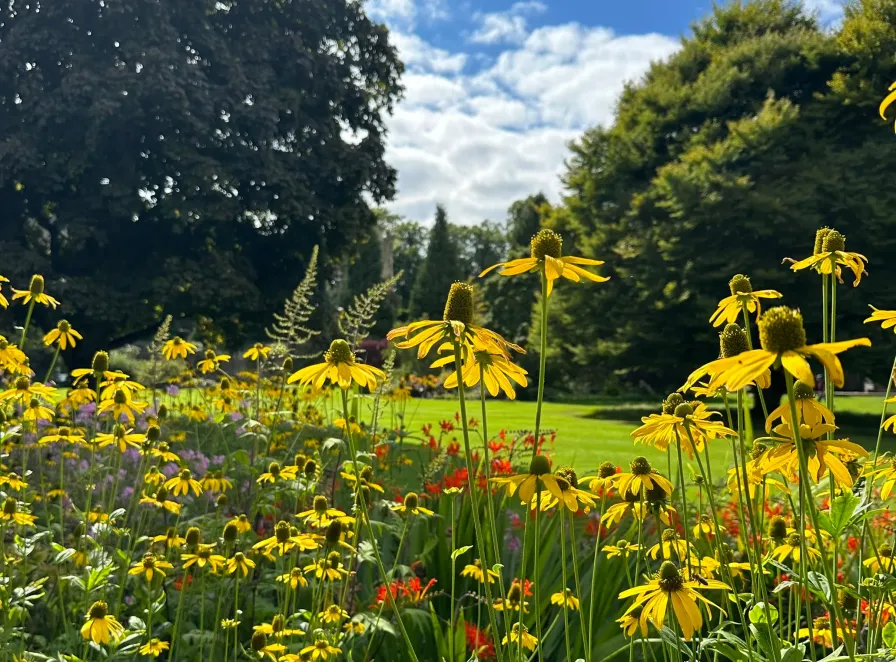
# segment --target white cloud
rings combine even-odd
[[[468,56],[464,53],[452,53],[432,46],[415,34],[393,31],[389,33],[391,42],[399,49],[403,63],[410,69],[426,70],[438,73],[461,73],[466,63]]]
[[[544,12],[547,8],[545,4],[536,0],[528,0],[516,3],[508,10],[503,12],[481,13],[474,15],[474,19],[478,20],[480,25],[469,37],[470,42],[483,44],[512,43],[520,43],[525,39],[527,32],[527,15]]]
[[[416,23],[417,19],[422,17],[428,23],[447,20],[451,15],[446,6],[444,0],[421,0],[419,5],[413,0],[366,0],[365,9],[367,15],[376,20],[388,22],[393,26],[399,26],[405,28],[412,28]]]
[[[803,0],[803,3],[808,10],[816,12],[819,18],[823,24],[832,24],[837,23],[842,19],[844,11],[844,4],[842,0]]]

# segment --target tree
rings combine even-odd
[[[857,288],[839,287],[838,338],[881,334],[862,325],[869,303],[891,307],[890,287],[896,272],[896,239],[892,217],[896,194],[886,179],[896,164],[892,133],[876,116],[876,107],[896,73],[896,58],[880,44],[895,43],[896,4],[891,0],[866,0],[850,9],[839,34],[826,32],[798,5],[772,0],[717,6],[669,60],[654,64],[642,80],[625,88],[611,126],[592,129],[576,142],[564,180],[569,190],[561,218],[579,253],[607,260],[611,283],[597,288],[563,287],[552,298],[552,343],[568,350],[552,371],[562,383],[595,390],[615,378],[665,391],[681,385],[690,369],[717,356],[716,331],[706,322],[719,300],[728,294],[727,282],[736,272],[750,275],[756,288],[773,288],[785,293],[783,303],[802,308],[811,343],[820,340],[820,282],[814,271],[794,273],[780,264],[783,257],[802,258],[812,253],[815,229],[833,225],[848,235],[848,248],[869,256],[871,275]],[[848,376],[884,381],[891,347],[851,352],[845,359]]]
[[[0,249],[6,257],[3,273],[22,286],[33,271],[45,274],[48,290],[64,302],[62,311],[85,336],[79,364],[95,349],[156,327],[164,313],[211,318],[233,344],[259,335],[273,311],[295,286],[314,244],[320,244],[322,277],[354,239],[372,226],[374,218],[364,198],[386,200],[394,193],[395,171],[384,162],[384,117],[400,93],[401,66],[384,26],[369,21],[358,2],[170,0],[142,1],[59,0],[49,3],[7,2],[0,23],[0,198],[4,211]]]
[[[506,234],[502,225],[485,219],[482,223],[475,225],[450,225],[451,234],[454,242],[459,249],[460,269],[465,278],[475,279],[485,269],[503,258],[508,248]]]
[[[451,284],[457,280],[466,278],[460,266],[458,247],[452,237],[445,210],[441,205],[437,205],[434,223],[430,231],[425,257],[417,273],[410,299],[409,309],[412,317],[416,318],[423,317],[437,320],[442,316],[446,298]]]

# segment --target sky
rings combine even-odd
[[[615,103],[626,81],[639,79],[652,61],[663,59],[675,52],[691,24],[711,11],[712,0],[365,0],[368,16],[389,26],[391,38],[407,68],[402,80],[406,93],[387,122],[389,131],[386,159],[398,172],[397,193],[388,210],[425,223],[433,218],[436,202],[444,205],[452,222],[474,224],[485,219],[503,221],[511,202],[541,191],[556,203],[562,194],[561,176],[570,143],[591,126],[611,123]],[[842,14],[841,0],[804,0],[828,24],[836,23]]]

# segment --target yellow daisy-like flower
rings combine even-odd
[[[418,360],[424,358],[435,347],[439,344],[439,352],[453,350],[455,341],[461,345],[464,352],[472,350],[477,347],[486,351],[506,354],[511,350],[522,352],[522,348],[507,341],[497,333],[473,324],[474,305],[472,285],[456,281],[451,287],[447,298],[442,320],[427,320],[419,321],[391,330],[387,335],[387,339],[391,341],[398,339],[394,346],[400,349],[408,349],[416,347]]]
[[[137,414],[142,414],[149,404],[131,399],[129,392],[125,389],[117,388],[111,398],[101,401],[97,410],[99,414],[111,413],[113,419],[117,421],[123,416],[132,426],[135,422],[135,418]]]
[[[129,570],[127,574],[137,576],[143,575],[147,582],[152,582],[153,578],[157,574],[163,577],[166,577],[165,569],[172,569],[172,564],[165,560],[164,557],[158,557],[151,553],[145,553],[141,561],[136,562]]]
[[[327,660],[331,657],[335,657],[342,653],[340,649],[329,644],[329,642],[323,639],[317,639],[313,644],[302,649],[300,653],[302,660],[310,660],[314,662],[318,660]],[[281,657],[281,662],[284,660]]]
[[[144,433],[135,433],[132,429],[120,424],[115,424],[111,433],[98,433],[95,439],[98,448],[104,448],[108,446],[114,446],[122,453],[126,451],[128,447],[140,449],[147,438]]]
[[[890,497],[896,484],[896,460],[889,458],[880,458],[874,467],[866,465],[864,474],[873,480],[876,480],[881,476],[884,480],[880,492],[880,498],[885,501]]]
[[[163,462],[179,463],[180,459],[178,455],[170,450],[170,448],[167,442],[161,442],[158,446],[149,449],[149,454],[153,457],[160,459]],[[145,448],[140,452],[145,454]]]
[[[664,561],[655,577],[646,584],[628,589],[619,594],[620,599],[635,597],[635,601],[625,614],[629,615],[640,609],[639,623],[643,634],[647,633],[647,621],[652,622],[658,630],[662,630],[668,610],[670,606],[680,627],[685,640],[691,640],[695,632],[702,627],[702,617],[698,599],[708,606],[718,607],[700,594],[699,590],[718,590],[731,591],[730,587],[716,580],[706,579],[699,582],[686,580],[676,566],[671,561]]]
[[[300,587],[304,587],[308,586],[308,580],[304,577],[302,569],[295,567],[288,573],[277,576],[276,580],[289,585],[291,589],[296,590]]]
[[[208,565],[213,573],[217,574],[226,562],[226,558],[221,555],[213,553],[215,546],[214,544],[200,544],[195,554],[193,553],[185,553],[181,555],[184,569],[195,566],[202,568]]]
[[[338,624],[343,620],[349,618],[348,612],[343,609],[338,605],[332,604],[323,611],[319,613],[318,618],[326,623],[334,624]]]
[[[338,552],[331,552],[324,558],[320,559],[316,562],[305,566],[302,570],[307,574],[313,574],[318,580],[338,581],[349,573],[342,567],[341,556]]]
[[[219,493],[224,492],[232,488],[232,482],[228,478],[224,476],[222,471],[218,470],[208,472],[201,480],[200,483],[203,490],[214,493]]]
[[[794,271],[815,267],[822,275],[835,275],[842,284],[840,264],[847,267],[854,273],[854,287],[860,283],[862,275],[866,273],[865,266],[868,260],[864,255],[845,251],[845,245],[846,237],[836,230],[823,227],[816,235],[816,242],[815,253],[811,256],[799,261],[794,261],[790,268]]]
[[[267,359],[271,351],[271,348],[260,343],[256,343],[243,354],[243,357],[250,360],[255,361],[262,359]]]
[[[638,552],[641,548],[641,546],[635,543],[630,543],[624,539],[618,541],[617,545],[606,545],[600,550],[607,554],[607,558],[619,557],[625,559],[631,554]]]
[[[884,572],[893,574],[896,563],[896,558],[893,557],[893,550],[888,544],[884,543],[878,547],[878,555],[869,557],[863,561],[863,565],[871,570],[871,572],[877,573]]]
[[[23,304],[29,304],[32,302],[51,307],[54,309],[59,305],[59,301],[43,292],[45,284],[43,276],[36,274],[32,276],[28,290],[19,290],[12,288],[13,293],[12,300],[17,300],[21,299]]]
[[[361,434],[362,430],[361,426],[356,421],[354,417],[349,417],[348,423],[349,431],[353,435],[357,435]],[[344,430],[346,429],[346,419],[341,417],[333,420],[332,423],[337,428]]]
[[[462,373],[464,384],[468,387],[474,387],[479,383],[481,378],[489,394],[494,397],[498,395],[499,391],[503,391],[508,399],[515,399],[516,393],[512,381],[524,388],[528,385],[527,371],[511,362],[505,353],[492,350],[483,346],[475,346],[472,350],[466,348],[466,358],[462,365]],[[454,365],[455,361],[453,354],[449,354],[435,361],[430,367],[435,368]],[[443,383],[444,388],[449,389],[457,388],[458,382],[456,369]],[[474,338],[474,346],[478,341]]]
[[[75,347],[77,340],[82,340],[83,338],[80,333],[73,329],[67,320],[61,320],[57,323],[57,327],[44,335],[43,339],[44,345],[49,346],[58,343],[60,350],[64,351],[69,347]]]
[[[55,389],[39,383],[32,383],[30,379],[26,376],[20,376],[14,380],[13,387],[0,393],[0,402],[6,401],[21,402],[28,401],[36,397],[46,399],[51,399],[55,393]]]
[[[864,457],[869,454],[863,447],[847,440],[830,440],[823,437],[837,428],[833,425],[821,423],[812,426],[804,424],[799,425],[799,437],[807,457],[809,476],[817,484],[830,471],[838,485],[845,488],[853,487],[854,478],[845,463],[857,457]],[[782,423],[773,429],[775,437],[756,439],[760,443],[772,441],[775,445],[763,452],[758,461],[759,470],[764,474],[779,472],[787,479],[798,476],[800,467],[798,451],[793,430],[789,423]]]
[[[195,496],[199,497],[202,491],[201,484],[197,480],[192,477],[192,472],[188,469],[182,469],[179,473],[164,483],[165,487],[175,496],[183,496],[192,491]]]
[[[216,371],[220,364],[230,360],[231,356],[226,354],[219,355],[218,356],[214,350],[208,349],[204,355],[204,359],[197,363],[197,367],[203,375]]]
[[[13,491],[22,491],[28,487],[28,483],[14,472],[10,473],[5,475],[0,474],[0,486],[6,485]]]
[[[172,500],[167,499],[168,491],[163,485],[156,490],[155,496],[149,496],[144,492],[139,501],[140,504],[147,504],[159,509],[164,509],[174,514],[179,514],[181,509],[181,504]]]
[[[43,404],[39,398],[33,397],[23,412],[22,417],[25,421],[37,422],[40,421],[52,421],[55,415],[54,410],[47,407]]]
[[[731,392],[739,390],[757,379],[767,370],[779,362],[785,370],[795,378],[805,383],[814,383],[814,375],[806,357],[811,356],[819,360],[827,369],[833,384],[841,388],[844,382],[843,369],[837,355],[853,347],[871,345],[870,339],[864,338],[828,343],[807,345],[802,315],[796,310],[781,306],[769,309],[758,320],[761,349],[750,350],[739,355],[716,362],[716,371],[710,385],[723,385]]]
[[[161,654],[169,649],[169,643],[165,641],[162,641],[156,638],[153,638],[138,649],[138,653],[143,656],[159,657]]]
[[[295,516],[298,518],[304,518],[304,522],[318,527],[325,527],[335,520],[342,521],[346,523],[353,523],[354,519],[341,510],[330,508],[327,498],[322,495],[316,495],[313,500],[311,509],[300,512]]]
[[[14,344],[10,344],[4,336],[0,335],[0,367],[14,373],[22,373],[26,372],[30,375],[30,369],[24,370],[25,365],[28,357]]]
[[[372,391],[379,381],[385,379],[385,373],[381,370],[372,366],[356,363],[356,358],[350,346],[344,339],[332,340],[330,347],[324,354],[324,362],[308,366],[294,373],[287,379],[287,383],[298,383],[302,385],[310,384],[316,389],[322,388],[328,380],[344,389],[350,388],[353,382]]]
[[[250,570],[256,566],[255,562],[247,557],[242,552],[238,552],[225,562],[225,574],[231,575],[240,571],[244,577],[248,576]]]
[[[585,491],[578,488],[579,483],[577,475],[573,467],[565,466],[556,470],[553,475],[560,489],[562,497],[558,498],[551,493],[541,496],[541,505],[542,511],[546,511],[560,504],[575,514],[581,509],[588,513],[595,505],[594,496]],[[538,504],[538,495],[534,495],[530,503],[530,508],[535,509]]]
[[[116,641],[124,634],[124,628],[115,617],[109,614],[107,603],[102,601],[94,602],[86,616],[86,621],[80,630],[82,638],[98,644],[107,644],[114,640]]]
[[[253,550],[261,550],[263,553],[270,554],[272,550],[276,549],[279,556],[286,556],[291,550],[296,549],[303,552],[319,548],[319,545],[310,535],[304,534],[299,534],[297,530],[294,533],[287,521],[280,520],[275,527],[273,536],[262,540],[253,545]]]
[[[271,462],[268,467],[268,471],[260,475],[256,481],[258,484],[273,483],[280,481],[288,481],[295,480],[297,476],[298,467],[294,466],[282,466],[277,462]]]
[[[8,308],[9,302],[3,294],[1,289],[0,291],[0,307],[4,308]],[[9,279],[1,275],[0,276],[0,288],[2,288],[2,283],[6,283],[10,282]]]
[[[673,488],[672,483],[653,469],[647,458],[640,456],[633,459],[630,464],[630,473],[617,473],[611,478],[613,486],[622,494],[630,492],[636,495],[644,494],[656,486],[662,489],[667,495],[671,495]]]
[[[481,564],[480,560],[476,559],[472,564],[467,564],[461,572],[461,576],[474,578],[480,583],[485,583],[487,576],[489,584],[493,584],[498,577],[498,573],[490,569],[484,569]]]
[[[738,434],[718,421],[711,420],[712,416],[721,414],[708,410],[703,402],[683,402],[675,407],[672,413],[653,414],[642,418],[642,425],[631,433],[635,441],[640,441],[664,451],[671,444],[679,443],[691,458],[695,452],[702,452],[706,442],[717,438],[733,437]]]
[[[419,505],[419,496],[414,492],[408,492],[404,498],[403,503],[392,506],[392,510],[396,512],[409,513],[416,515],[424,515],[431,516],[435,513],[432,510],[425,508]]]
[[[512,496],[518,489],[521,503],[530,503],[536,492],[547,490],[558,499],[563,499],[563,494],[555,477],[551,472],[550,461],[543,455],[536,455],[530,462],[528,473],[505,477],[494,478],[490,479],[493,483],[506,486],[508,495]]]
[[[179,358],[186,359],[189,354],[194,354],[197,348],[195,344],[186,341],[179,336],[176,336],[165,342],[161,350],[162,354],[166,360],[174,360]]]
[[[584,279],[599,283],[606,282],[610,279],[593,273],[581,267],[603,265],[604,261],[572,256],[562,256],[562,237],[551,229],[543,229],[534,235],[530,242],[530,257],[516,259],[494,265],[484,270],[480,275],[480,278],[495,269],[500,268],[499,275],[510,276],[531,272],[539,272],[546,278],[546,294],[551,295],[554,281],[561,277],[577,283]]]
[[[579,609],[580,604],[578,598],[573,595],[571,589],[567,588],[562,591],[552,594],[550,599],[551,603],[560,606],[565,609],[575,610]]]
[[[304,630],[288,628],[286,619],[281,614],[277,614],[272,619],[271,623],[264,623],[254,626],[254,631],[263,633],[267,636],[272,636],[281,639],[285,637],[298,636],[304,636]]]
[[[814,619],[811,634],[813,641],[817,644],[823,645],[828,648],[833,648],[839,644],[834,641],[834,634],[830,620],[827,616],[823,616]],[[838,643],[846,641],[845,632],[842,627],[837,627],[836,631]],[[807,627],[798,629],[797,638],[808,638],[811,630]],[[855,630],[852,628],[847,628],[850,638],[855,638]]]
[[[37,518],[22,509],[25,504],[20,504],[15,497],[9,496],[5,500],[0,511],[0,521],[12,522],[21,526],[33,526]]]
[[[834,414],[823,404],[817,400],[813,387],[801,381],[794,381],[794,395],[799,423],[814,426],[821,424],[834,425]],[[791,424],[791,413],[789,399],[769,413],[765,426],[766,432],[771,432],[775,421],[779,419],[784,423]]]
[[[774,290],[762,290],[754,291],[749,278],[745,275],[737,274],[729,282],[730,296],[724,298],[720,301],[716,310],[709,320],[716,328],[726,323],[735,323],[745,310],[749,313],[757,313],[757,318],[761,311],[760,299],[777,299],[782,297],[781,293]]]
[[[523,647],[530,651],[534,651],[538,643],[538,639],[534,636],[530,634],[525,626],[520,627],[518,622],[513,624],[511,632],[503,637],[502,644],[506,646],[508,643],[515,644],[519,643]]]
[[[872,306],[868,306],[873,310],[872,315],[864,320],[864,323],[880,322],[882,329],[886,329],[893,328],[896,333],[896,311],[884,310],[880,310]]]
[[[799,533],[795,532],[791,532],[771,551],[771,558],[783,563],[787,558],[791,558],[796,563],[800,563],[802,556],[801,545],[802,539]],[[820,560],[821,554],[819,550],[806,544],[806,552],[810,563],[815,560]]]
[[[689,546],[687,541],[681,539],[674,529],[668,528],[662,531],[660,542],[652,546],[648,551],[648,557],[655,559],[661,558],[667,560],[675,558],[681,563],[688,558]],[[691,552],[692,555],[696,557],[696,552]]]

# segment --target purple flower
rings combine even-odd
[[[226,459],[224,455],[216,455],[214,456],[213,456],[211,461],[213,465],[219,466],[224,464],[224,463]]]
[[[168,386],[166,390],[168,395],[174,397],[178,395],[180,390],[178,386],[173,384],[172,384]]]
[[[122,500],[126,500],[130,499],[133,495],[135,491],[134,487],[128,486],[123,489],[121,494]]]
[[[518,552],[521,546],[520,538],[516,536],[511,536],[507,541],[507,547],[509,552],[514,553]]]
[[[239,412],[235,411],[230,414],[232,421],[239,421],[243,419],[243,415]]]
[[[173,463],[168,463],[161,468],[161,472],[167,477],[171,478],[170,477],[180,472],[180,470],[177,464]]]

